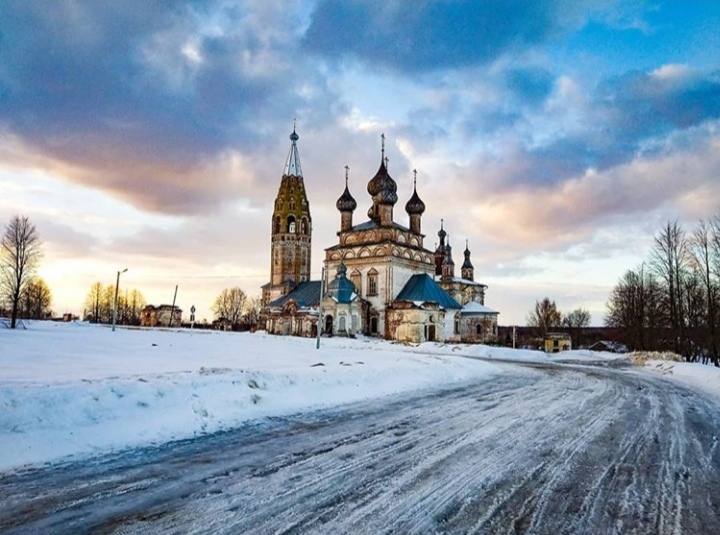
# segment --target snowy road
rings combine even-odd
[[[465,387],[359,405],[341,411],[280,419],[235,431],[54,468],[12,474],[0,479],[0,533],[523,533],[546,534],[613,533],[674,534],[720,533],[720,407],[714,400],[643,373],[605,368],[574,368],[540,365]]]

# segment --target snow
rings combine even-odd
[[[230,429],[250,420],[286,415],[469,381],[490,381],[502,374],[532,373],[505,361],[581,363],[623,357],[616,354],[578,351],[548,355],[542,352],[473,345],[430,343],[409,346],[371,338],[323,338],[318,351],[315,339],[273,336],[262,333],[235,333],[179,329],[116,329],[83,323],[31,322],[26,330],[0,329],[0,471],[170,441]],[[720,396],[720,370],[706,366],[665,362],[638,373],[659,373]]]
[[[720,369],[711,365],[704,365],[697,363],[681,362],[658,360],[651,360],[645,363],[644,370],[656,374],[661,374],[667,378],[696,390],[702,391],[716,396],[720,396]]]
[[[32,322],[27,330],[0,330],[0,470],[24,465],[54,461],[69,455],[85,455],[184,438],[230,428],[249,420],[322,408],[472,379],[485,379],[506,370],[500,365],[458,358],[438,350],[433,354],[409,352],[407,347],[375,339],[323,338],[318,351],[315,339],[275,336],[259,333],[117,328],[115,332],[104,326],[76,323]]]
[[[476,302],[472,301],[463,306],[462,311],[464,313],[479,313],[494,314],[498,314],[498,312],[488,307]]]

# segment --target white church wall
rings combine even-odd
[[[441,341],[450,341],[455,340],[456,336],[454,332],[455,328],[455,314],[458,310],[446,310],[442,315]]]

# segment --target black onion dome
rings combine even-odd
[[[367,188],[368,193],[374,198],[383,192],[383,194],[378,200],[385,204],[389,203],[394,204],[397,202],[397,184],[390,176],[387,170],[384,160],[383,160],[377,173],[369,182]]]
[[[350,193],[347,185],[341,197],[337,199],[336,205],[337,209],[341,212],[350,212],[354,211],[357,207],[357,203]]]
[[[443,241],[447,234],[442,225],[441,223],[441,228],[438,232],[438,237]]]
[[[467,240],[466,243],[466,247],[463,254],[464,254],[464,261],[462,267],[464,269],[473,269],[473,266],[470,259],[471,253],[468,247]]]
[[[299,136],[296,132],[294,127],[294,129],[292,133],[291,133],[289,137],[292,142],[296,142],[299,140]]]
[[[387,170],[385,166],[384,160],[381,160],[381,165],[375,176],[369,181],[367,188],[368,193],[373,197],[379,193],[384,187],[384,177],[388,176]]]
[[[415,188],[413,194],[409,201],[406,204],[405,209],[407,213],[411,215],[416,214],[420,215],[423,214],[426,208],[424,203],[419,197]]]
[[[386,205],[388,204],[393,205],[397,203],[398,199],[396,192],[389,188],[381,191],[376,195],[373,199],[377,201],[378,204],[382,204]]]

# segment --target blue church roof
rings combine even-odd
[[[356,295],[356,289],[354,283],[346,277],[347,268],[342,261],[338,268],[336,276],[333,280],[329,282],[326,295],[328,295],[334,299],[339,303],[347,304],[352,302]]]
[[[274,307],[282,307],[291,299],[296,301],[299,307],[309,307],[318,306],[320,299],[321,281],[305,281],[298,284],[296,288],[288,294],[277,299],[269,303],[269,306]]]
[[[456,301],[433,280],[429,275],[424,273],[412,275],[395,300],[400,300],[418,302],[431,302],[436,303],[442,307],[448,309],[462,309],[461,305]]]

